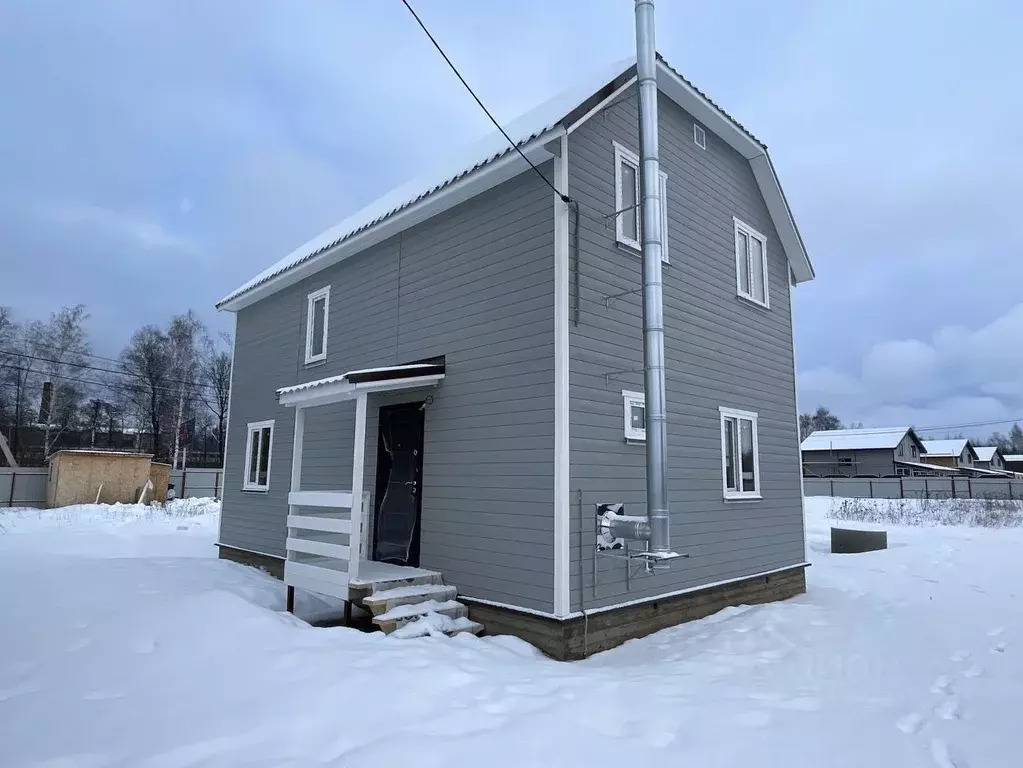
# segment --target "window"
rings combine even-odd
[[[706,134],[704,128],[698,124],[694,122],[694,141],[696,145],[703,149],[706,149]]]
[[[905,448],[904,444],[900,443],[898,449],[898,456],[900,457],[904,457],[905,453]]]
[[[916,458],[918,457],[918,450],[915,444],[911,444],[910,447],[910,453],[911,457]]]
[[[725,499],[757,499],[762,498],[760,493],[757,418],[757,413],[734,410],[723,407],[719,409],[721,418],[723,485]]]
[[[903,476],[907,473],[904,467],[897,467],[896,466],[895,471],[896,476]]]
[[[616,241],[641,251],[641,213],[640,164],[639,157],[632,151],[618,143],[614,143],[615,157],[615,187]],[[667,174],[662,170],[659,174],[659,193],[661,209],[662,241],[662,262],[668,262]]]
[[[245,463],[245,476],[243,484],[243,490],[267,491],[269,484],[272,440],[274,420],[248,424],[248,432]]]
[[[306,364],[325,360],[328,331],[329,301],[330,287],[327,286],[307,296],[306,340],[305,359]]]
[[[646,437],[645,426],[645,393],[622,390],[624,405],[624,434],[626,440],[645,441]]]
[[[769,306],[766,238],[761,234],[736,218],[732,218],[734,222],[738,295],[765,307]]]

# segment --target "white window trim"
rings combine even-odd
[[[720,420],[721,460],[723,496],[725,500],[757,500],[762,499],[762,479],[760,471],[759,452],[758,413],[723,407],[719,407]],[[752,421],[752,431],[754,458],[754,470],[756,481],[756,491],[733,490],[728,488],[727,467],[727,453],[725,423],[727,418],[744,419]],[[735,458],[741,464],[741,443],[740,452]]]
[[[329,315],[330,285],[311,293],[307,297],[306,339],[305,352],[305,363],[308,364],[325,360],[327,356],[327,346]],[[314,315],[314,305],[321,297],[324,302],[323,342],[321,354],[316,355],[312,354],[313,347]]]
[[[706,130],[698,123],[694,123],[694,143],[702,149],[706,149]]]
[[[637,220],[637,239],[633,240],[624,234],[622,226],[623,199],[622,195],[623,187],[621,168],[624,161],[636,170],[636,201],[641,204],[640,159],[636,153],[617,142],[613,142],[615,158],[615,211],[619,212],[615,219],[616,242],[641,252],[642,248],[642,218],[641,205],[637,205],[635,212]],[[668,174],[662,169],[659,173],[659,191],[662,231],[662,263],[669,263],[668,246],[667,184]]]
[[[735,253],[736,279],[737,293],[740,297],[765,308],[769,308],[769,279],[768,270],[767,239],[763,234],[733,216],[734,231],[733,236],[733,249]],[[761,245],[762,264],[764,279],[764,297],[763,301],[756,299],[751,292],[746,292],[741,283],[741,272],[739,266],[738,237],[740,233],[759,240]],[[752,264],[748,264],[752,285]]]
[[[641,442],[645,442],[646,438],[645,426],[641,429],[633,428],[631,424],[631,408],[638,405],[643,407],[645,413],[645,394],[641,392],[622,390],[624,421],[623,425],[624,429],[624,436],[627,441]]]
[[[624,206],[622,194],[623,190],[623,183],[621,171],[623,162],[632,166],[636,172],[636,202],[641,203],[640,166],[640,161],[637,154],[619,143],[613,142],[614,149],[615,197],[615,211],[619,213],[615,218],[616,241],[620,243],[641,251],[641,225],[640,206],[636,207],[637,238],[634,240],[626,236],[623,231],[622,211]]]
[[[258,422],[251,422],[247,424],[247,437],[242,489],[248,491],[259,491],[264,492],[268,490],[270,481],[275,420],[266,420]],[[249,473],[254,445],[253,434],[259,434],[266,428],[270,428],[269,448],[270,452],[267,458],[267,480],[265,485],[249,482]],[[258,475],[258,461],[257,463],[257,477]],[[258,445],[254,447],[258,450]]]

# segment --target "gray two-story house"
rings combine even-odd
[[[618,503],[627,514],[645,514],[644,422],[637,95],[634,60],[618,63],[505,127],[517,150],[498,135],[362,210],[230,293],[218,306],[237,315],[220,556],[266,566],[293,587],[351,600],[375,592],[391,626],[427,613],[455,618],[446,628],[516,633],[557,658],[576,658],[728,605],[779,599],[804,591],[805,555],[791,304],[793,287],[814,277],[807,253],[764,145],[659,57],[658,62],[661,212],[666,235],[663,276],[671,531],[673,549],[688,555],[663,568],[645,567],[617,542],[598,542],[597,511]]]
[[[925,445],[911,427],[885,428],[872,428],[821,430],[812,433],[801,442],[803,472],[806,477],[890,477],[940,474],[938,469],[924,463],[921,457],[928,453]]]

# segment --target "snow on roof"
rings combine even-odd
[[[148,458],[152,458],[153,454],[134,451],[102,450],[101,449],[60,449],[50,454],[48,460],[59,454],[88,454],[118,456],[127,456]]]
[[[815,431],[801,442],[801,449],[805,451],[820,450],[854,450],[895,449],[909,430],[909,427],[897,427],[895,428],[870,428]]]
[[[476,142],[445,158],[423,173],[381,197],[302,245],[221,300],[222,304],[321,252],[332,247],[423,198],[447,186],[470,172],[514,151],[502,134],[495,130]],[[578,83],[503,126],[516,145],[520,146],[556,127],[565,116],[594,93],[628,69],[636,58],[631,57],[604,67]]]
[[[928,456],[949,457],[957,457],[961,455],[965,449],[969,441],[966,439],[948,439],[944,440],[923,440]]]
[[[1006,461],[1019,462],[1023,462],[1023,454],[1003,454],[1002,458]]]
[[[426,376],[436,373],[443,374],[443,366],[436,364],[424,364],[410,364],[355,370],[339,375],[302,383],[288,387],[280,388],[276,391],[277,396],[293,393],[337,383],[356,383],[351,380],[357,378],[388,380],[413,379],[417,376]]]
[[[469,174],[515,151],[501,132],[495,130],[479,141],[464,148],[410,181],[396,188],[302,245],[224,297],[216,306],[221,307],[255,288],[376,225],[423,199],[445,188]],[[577,83],[504,126],[505,131],[518,148],[558,128],[566,118],[635,65],[635,57],[631,56],[602,67]],[[742,125],[684,77],[658,54],[658,62],[702,100],[715,115],[719,116],[757,147],[758,156],[766,158],[766,147]],[[777,185],[785,216],[792,228],[811,278],[813,270],[775,175],[772,183]]]
[[[993,460],[994,455],[998,450],[997,446],[975,446],[975,450],[980,461],[989,462]]]

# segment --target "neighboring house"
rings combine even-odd
[[[1005,469],[1013,473],[1023,473],[1023,454],[1006,454],[1002,456],[1005,465]]]
[[[920,456],[925,452],[923,444],[912,428],[908,427],[891,428],[869,428],[815,431],[801,442],[802,463],[804,476],[811,477],[889,477],[914,474],[921,462]]]
[[[728,605],[785,598],[803,591],[805,559],[791,308],[792,287],[814,273],[764,145],[659,58],[658,67],[662,210],[666,233],[663,271],[670,507],[674,548],[690,557],[650,570],[635,561],[637,546],[598,551],[597,505],[623,503],[627,514],[645,515],[645,452],[638,175],[638,121],[634,63],[623,62],[505,127],[508,133],[568,204],[497,135],[434,173],[405,185],[303,246],[226,297],[217,307],[236,314],[233,382],[219,549],[221,556],[264,565],[296,586],[352,600],[408,577],[451,584],[488,632],[517,634],[558,658],[576,658]],[[428,591],[448,598],[454,591],[434,583]],[[460,617],[455,603],[441,610]]]
[[[975,446],[974,449],[978,458],[973,463],[974,468],[1008,474],[1009,472],[1006,466],[1005,461],[1000,451],[997,446]]]
[[[977,453],[968,439],[949,439],[945,440],[924,440],[926,452],[923,458],[924,463],[931,464],[962,471],[973,469],[974,463],[979,458]]]

